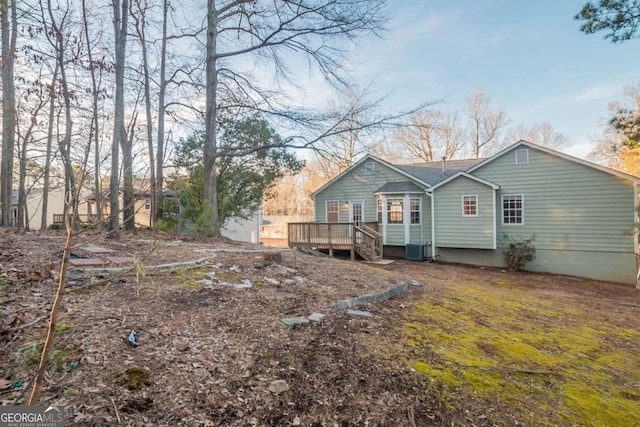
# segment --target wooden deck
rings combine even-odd
[[[300,247],[328,250],[331,257],[334,250],[349,250],[351,254],[351,259],[355,260],[356,253],[369,261],[376,261],[382,259],[383,240],[381,234],[377,232],[377,223],[330,223],[310,222],[288,223],[288,244],[289,248]]]

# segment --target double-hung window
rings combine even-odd
[[[326,218],[327,222],[339,222],[339,201],[337,200],[329,200],[327,201],[326,202]]]
[[[383,220],[383,202],[382,198],[378,198],[377,201],[377,222],[378,224],[382,224]]]
[[[403,224],[403,211],[404,199],[400,198],[388,198],[387,201],[387,224]]]
[[[524,210],[523,195],[519,194],[519,195],[502,195],[503,211],[503,224],[524,224]]]
[[[477,206],[478,204],[478,199],[477,195],[466,195],[462,197],[462,217],[474,217],[478,216]]]
[[[420,216],[421,218],[420,202],[420,198],[410,198],[410,224],[419,224],[421,223]]]

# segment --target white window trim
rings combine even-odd
[[[462,195],[461,198],[461,213],[462,217],[478,217],[479,211],[479,204],[478,195]],[[475,214],[465,214],[465,198],[474,198],[475,200]]]
[[[331,202],[336,202],[338,207],[337,214],[338,212],[338,221],[336,222],[340,222],[340,204],[339,200],[326,200],[325,203],[325,222],[329,223],[328,214],[329,216],[328,205]]]
[[[411,225],[422,225],[422,198],[420,197],[411,197],[410,195],[409,200],[409,220],[408,224]],[[411,210],[411,201],[415,199],[419,200],[418,201],[418,211],[417,211],[419,214],[417,223],[412,223],[411,220],[411,214],[416,211]]]
[[[354,222],[353,219],[353,204],[356,203],[360,203],[362,208],[361,213],[362,216],[361,221],[363,224],[365,221],[365,205],[364,200],[349,200],[348,205],[349,203],[349,222]]]
[[[379,225],[384,223],[384,198],[380,197],[376,198],[376,221]]]
[[[387,224],[392,225],[402,225],[406,224],[406,218],[405,220],[406,211],[405,207],[406,201],[404,197],[399,197],[395,196],[393,197],[389,197],[385,199],[385,205],[384,203],[385,211],[385,215],[387,219]],[[402,201],[402,222],[398,223],[399,222],[389,222],[389,215],[391,212],[389,209],[389,201],[391,201],[392,200],[398,200]]]
[[[527,148],[523,149],[519,149],[515,150],[515,163],[518,164],[528,164],[529,162],[529,149]],[[520,153],[522,152],[526,153],[526,161],[519,161],[519,158],[518,153]]]
[[[521,226],[525,224],[525,199],[524,194],[506,194],[501,196],[501,209],[502,225],[507,226]],[[513,197],[516,196],[520,196],[521,198],[522,208],[521,207],[522,213],[521,217],[522,219],[521,223],[505,223],[504,220],[504,201],[505,197]]]
[[[367,161],[364,165],[364,175],[374,175],[375,173],[375,162],[371,161]]]

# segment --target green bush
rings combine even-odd
[[[527,263],[535,259],[536,255],[536,249],[533,243],[535,236],[533,236],[528,239],[516,239],[509,237],[510,242],[507,248],[503,251],[505,263],[511,270],[518,271],[522,270]]]
[[[60,230],[62,228],[62,224],[60,223],[52,223],[54,224],[50,224],[48,227],[49,230]]]

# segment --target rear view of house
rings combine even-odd
[[[503,250],[513,240],[533,238],[537,251],[536,259],[526,266],[527,270],[572,275],[631,284],[638,284],[638,178],[521,140],[488,159],[450,161],[411,165],[394,165],[369,155],[365,157],[312,194],[314,201],[314,224],[347,224],[346,236],[351,238],[356,252],[362,238],[357,228],[362,224],[379,234],[385,254],[399,256],[421,247],[425,255],[442,261],[504,267]],[[301,225],[291,224],[290,229],[290,246],[314,246],[300,231]],[[323,248],[319,241],[316,237],[316,247]]]

